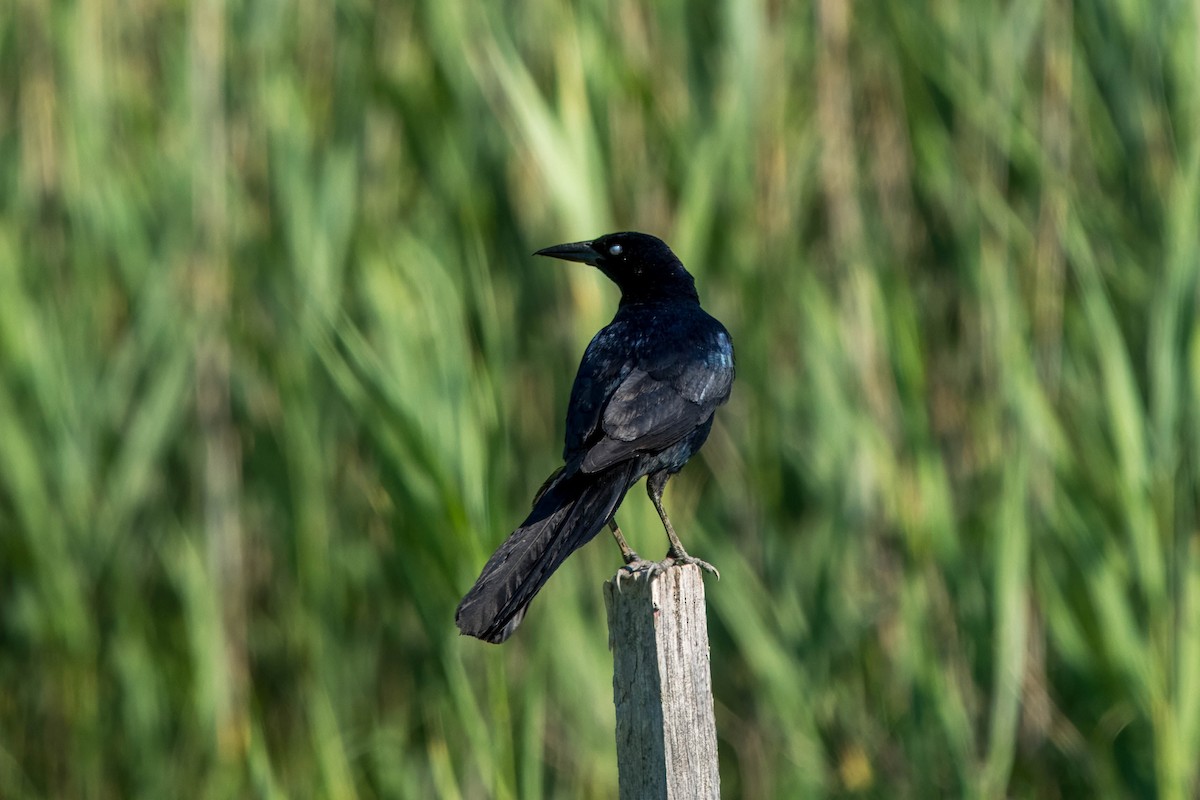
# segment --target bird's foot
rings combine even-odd
[[[649,572],[649,578],[665,570],[669,564],[643,559],[635,552],[631,551],[624,566],[616,573],[615,578],[617,589],[621,590],[621,581],[625,578],[630,577],[642,572]]]
[[[715,575],[718,580],[720,580],[720,573],[714,566],[707,562],[689,555],[685,550],[672,548],[668,553],[666,559],[662,563],[668,566],[675,565],[684,565],[691,564],[696,566],[703,570]]]

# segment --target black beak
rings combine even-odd
[[[534,255],[548,256],[564,260],[583,263],[595,266],[600,258],[600,253],[593,249],[591,240],[557,245],[537,250]]]

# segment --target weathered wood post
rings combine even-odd
[[[614,658],[614,693],[620,798],[624,800],[646,800],[720,797],[720,787],[704,590],[700,569],[693,565],[671,567],[652,576],[646,571],[609,580],[604,586],[611,648]]]

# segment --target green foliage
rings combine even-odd
[[[586,547],[549,583],[517,637],[500,649],[456,636],[455,604],[556,462],[570,378],[587,338],[612,315],[616,292],[593,271],[530,258],[536,247],[633,227],[663,235],[695,273],[707,307],[733,331],[740,378],[705,450],[672,484],[667,501],[688,548],[723,570],[709,589],[713,668],[726,797],[1195,797],[1200,747],[1200,329],[1195,312],[1200,256],[1200,68],[1195,7],[1177,3],[848,4],[461,2],[17,2],[0,19],[0,797],[615,797],[611,674],[599,585],[619,564],[607,540]],[[650,506],[635,489],[621,515],[633,545],[649,555],[666,543]]]

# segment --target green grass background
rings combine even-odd
[[[738,384],[705,449],[671,485],[666,501],[689,549],[723,570],[706,588],[725,797],[1196,797],[1200,767],[1200,327],[1195,313],[1200,256],[1200,9],[1195,2],[719,2],[371,0],[13,0],[0,16],[0,798],[605,798],[617,793],[611,679],[600,585],[619,565],[616,548],[601,539],[574,556],[543,590],[517,637],[499,649],[456,636],[454,605],[557,462],[570,381],[587,338],[612,316],[617,292],[592,270],[529,257],[540,247],[632,227],[664,236],[696,274],[706,307],[729,326],[738,348]],[[634,547],[656,557],[666,541],[642,490],[633,490],[620,517]]]

